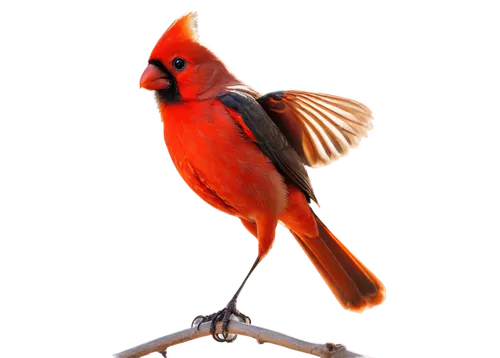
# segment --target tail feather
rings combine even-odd
[[[293,232],[292,233],[297,240],[342,306],[346,309],[357,312],[361,312],[367,309],[380,304],[385,300],[385,288],[381,281],[356,258],[328,229],[315,214],[315,218],[318,225],[319,237],[313,238],[301,236]]]

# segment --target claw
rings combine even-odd
[[[191,327],[197,327],[197,330],[199,330],[199,328],[204,321],[205,316],[199,315],[197,316],[196,316],[192,322]]]
[[[211,323],[210,328],[210,332],[213,338],[218,342],[223,342],[232,343],[237,337],[237,335],[228,333],[229,321],[232,320],[239,321],[247,324],[251,324],[251,319],[247,316],[243,314],[236,309],[236,300],[237,299],[233,298],[226,307],[222,310],[210,315],[204,316],[200,315],[195,317],[191,325],[193,327],[197,327],[198,331],[202,323],[209,322]],[[222,322],[222,333],[216,333],[216,326],[218,322]]]

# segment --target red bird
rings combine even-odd
[[[371,111],[361,103],[336,96],[299,91],[279,91],[260,96],[256,91],[236,78],[216,56],[198,41],[196,13],[189,13],[173,23],[162,36],[152,51],[148,65],[140,80],[140,87],[155,91],[156,97],[164,126],[164,138],[173,163],[181,176],[191,189],[210,205],[228,214],[238,217],[247,230],[258,239],[258,256],[249,273],[226,308],[201,320],[212,322],[212,336],[219,341],[232,341],[235,337],[227,334],[228,323],[231,314],[247,322],[247,317],[236,310],[236,300],[248,277],[272,247],[278,222],[283,223],[296,239],[344,309],[359,312],[382,303],[385,298],[385,289],[381,281],[358,260],[328,229],[313,212],[309,205],[310,200],[317,202],[305,165],[312,167],[324,166],[347,154],[350,148],[355,148],[372,127]],[[215,323],[223,320],[222,335],[215,334]]]

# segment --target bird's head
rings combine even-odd
[[[226,68],[222,62],[208,49],[198,42],[196,13],[192,12],[176,20],[165,32],[155,46],[149,58],[149,63],[140,80],[140,87],[156,91],[157,98],[160,103],[177,103],[182,101],[199,100],[213,97],[225,87],[240,83]]]

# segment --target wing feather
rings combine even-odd
[[[264,154],[268,157],[283,176],[303,191],[307,198],[313,200],[317,203],[312,186],[302,159],[294,149],[285,136],[278,127],[250,93],[232,89],[224,91],[217,97],[227,108],[231,109],[230,114],[236,122],[242,127],[244,133],[253,141],[257,144]],[[317,144],[312,142],[312,139],[317,137],[311,136],[310,139],[304,141],[304,146],[309,149],[318,149]]]
[[[306,165],[313,167],[319,167],[327,165],[343,156],[347,155],[350,148],[356,148],[359,144],[362,137],[367,137],[367,132],[373,128],[372,119],[372,113],[368,107],[356,101],[332,95],[299,91],[281,91],[267,94],[257,99],[257,100],[280,129]]]

